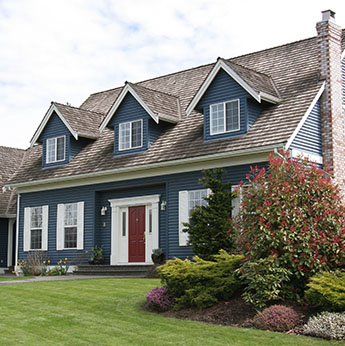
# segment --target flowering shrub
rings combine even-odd
[[[305,161],[290,158],[288,153],[282,153],[282,156],[270,154],[268,172],[263,169],[251,168],[251,172],[247,175],[246,187],[241,190],[243,195],[240,215],[237,221],[239,226],[242,231],[238,243],[247,261],[254,261],[274,255],[277,265],[290,271],[291,275],[289,282],[284,284],[284,289],[281,294],[292,297],[302,293],[309,278],[320,271],[327,271],[344,266],[345,260],[345,210],[338,187],[332,183],[331,177],[316,166]]]
[[[253,320],[253,323],[256,328],[269,330],[281,332],[290,330],[294,328],[298,324],[300,320],[300,316],[295,310],[290,307],[285,306],[281,305],[272,305],[256,315]]]
[[[308,323],[303,326],[301,332],[302,334],[307,335],[325,338],[328,339],[345,340],[345,313],[340,313],[324,312],[319,315],[311,317],[308,322]]]
[[[173,296],[168,293],[168,290],[166,286],[162,286],[164,287],[157,287],[148,292],[147,295],[146,299],[150,306],[159,311],[166,311],[170,309],[174,306],[175,302]]]
[[[345,311],[345,272],[341,272],[325,272],[317,275],[311,278],[310,282],[307,286],[310,288],[305,292],[305,297],[308,304],[313,305],[327,311]]]
[[[230,255],[222,249],[219,254],[214,256],[214,261],[209,261],[203,260],[197,256],[193,257],[194,261],[177,259],[168,261],[163,265],[157,268],[163,284],[166,285],[170,293],[173,294],[176,300],[176,309],[195,306],[201,309],[215,304],[220,300],[229,300],[241,285],[241,283],[235,275],[234,271],[239,265],[244,256],[234,255]]]

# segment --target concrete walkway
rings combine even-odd
[[[20,280],[21,279],[5,281],[0,281],[0,286],[3,285],[20,284],[32,282],[50,281],[54,281],[75,280],[96,279],[107,279],[114,278],[116,277],[108,276],[96,276],[76,275],[68,275],[64,276],[39,276],[28,279],[24,279]],[[3,277],[9,278],[14,276],[7,276],[3,275],[5,276],[0,276],[0,278]]]

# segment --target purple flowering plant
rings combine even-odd
[[[169,295],[168,290],[166,286],[162,286],[164,287],[157,287],[148,292],[146,297],[147,301],[151,307],[157,310],[161,311],[165,311],[169,310],[174,306],[175,302],[174,298],[170,293]]]

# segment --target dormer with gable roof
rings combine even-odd
[[[279,103],[281,99],[278,91],[271,77],[240,65],[220,58],[219,58],[203,84],[191,102],[187,109],[187,116],[195,109],[204,113],[204,137],[205,141],[229,138],[244,135],[253,124],[262,110],[270,105]]]
[[[85,110],[67,105],[52,102],[45,116],[35,133],[31,141],[31,147],[37,144],[42,144],[42,167],[47,168],[60,166],[68,164],[73,157],[77,155],[80,150],[92,140],[97,139],[99,134],[98,127],[104,115],[98,113]]]
[[[143,152],[147,150],[150,146],[170,124],[176,124],[180,119],[180,105],[178,97],[165,93],[127,82],[126,83],[119,95],[100,126],[100,133],[107,127],[114,129],[114,153],[116,156]]]

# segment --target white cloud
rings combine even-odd
[[[215,0],[97,0],[24,0],[8,1],[0,0],[0,145],[4,145],[25,148],[49,106],[51,101],[68,102],[78,106],[91,93],[122,85],[125,80],[136,82],[148,78],[215,61],[219,55],[226,58],[315,35],[315,24],[321,17],[320,10],[331,8],[337,12],[337,22],[345,27],[345,3],[338,0],[305,2],[295,0],[287,2],[245,0],[241,1]]]

